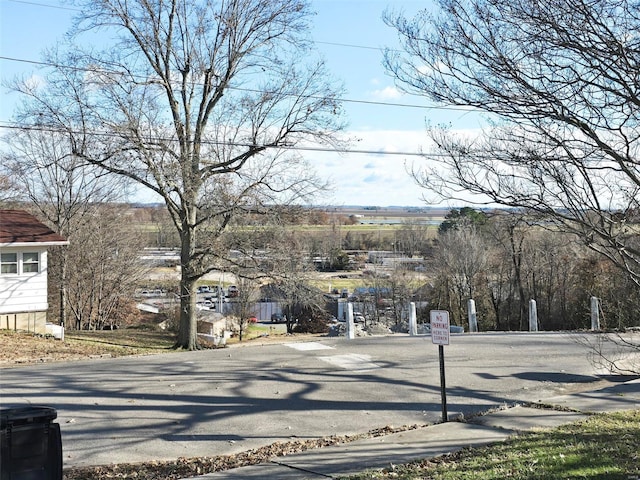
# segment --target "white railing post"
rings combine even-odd
[[[529,303],[529,332],[538,332],[538,327],[537,306],[536,301],[532,299]]]
[[[478,332],[477,316],[476,309],[475,301],[472,299],[468,299],[468,314],[469,326],[469,330],[472,334]]]
[[[409,319],[409,335],[412,336],[416,336],[417,334],[417,322],[416,307],[415,302],[410,302]]]
[[[600,329],[599,301],[598,297],[593,296],[590,298],[591,320],[591,329],[595,331],[599,331]]]
[[[347,311],[346,333],[347,339],[355,339],[355,328],[353,312],[353,305],[350,301],[348,304]]]

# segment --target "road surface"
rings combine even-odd
[[[378,427],[434,423],[441,419],[438,349],[427,336],[392,335],[351,339],[322,337],[312,342],[242,346],[213,350],[7,368],[0,371],[0,394],[3,406],[10,404],[46,405],[57,409],[62,432],[65,467],[156,460],[234,453],[280,441],[365,432]],[[587,358],[588,350],[568,334],[539,333],[452,335],[451,345],[444,347],[449,415],[470,415],[496,406],[521,401],[536,401],[570,389],[587,388],[602,378]]]

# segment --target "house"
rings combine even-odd
[[[51,246],[67,245],[68,241],[53,231],[32,215],[22,210],[0,210],[0,329],[20,330],[43,334],[46,332],[46,318],[48,306],[47,295],[47,248]]]

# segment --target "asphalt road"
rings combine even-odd
[[[315,342],[242,346],[216,350],[29,366],[0,370],[0,394],[3,405],[44,405],[56,408],[62,432],[65,467],[142,461],[234,453],[280,441],[365,432],[377,427],[433,423],[441,418],[440,383],[438,349],[428,336],[395,335],[348,340],[344,338],[322,338]],[[496,406],[517,401],[534,401],[600,380],[599,373],[588,361],[588,350],[568,334],[539,333],[535,334],[498,334],[452,335],[452,344],[444,347],[448,410],[450,415],[477,413]]]

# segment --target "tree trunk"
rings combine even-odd
[[[199,348],[197,340],[196,293],[195,295],[196,282],[198,278],[194,273],[193,258],[193,252],[195,249],[196,227],[194,225],[196,221],[190,221],[188,212],[182,222],[181,239],[181,271],[180,294],[180,314],[178,336],[177,342],[175,347],[190,350],[195,350]],[[195,210],[192,215],[195,217]]]
[[[185,270],[189,270],[183,268],[182,276],[180,284],[180,312],[178,336],[176,348],[181,348],[189,350],[194,350],[198,348],[197,337],[196,302],[196,296],[191,292],[194,292],[196,281],[191,278]]]
[[[59,308],[59,323],[62,327],[66,327],[66,318],[67,288],[67,253],[66,248],[61,252],[62,261],[61,270],[59,292],[59,299],[60,303]]]

